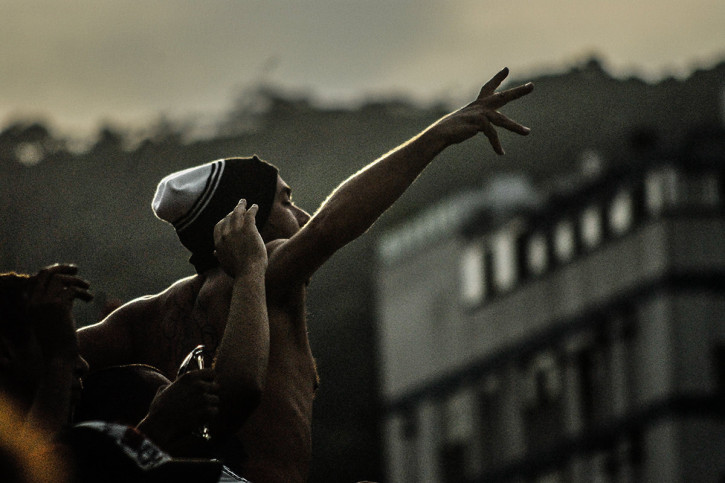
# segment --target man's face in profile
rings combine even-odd
[[[295,205],[292,201],[291,188],[284,182],[282,178],[278,175],[276,192],[274,201],[271,208],[269,216],[265,224],[260,231],[261,236],[266,243],[278,239],[288,239],[298,232],[301,227],[305,225],[310,218],[308,213]]]

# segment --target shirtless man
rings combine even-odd
[[[168,380],[174,381],[180,364],[188,352],[201,343],[214,355],[212,380],[208,379],[209,370],[203,370],[202,380],[185,384],[183,388],[174,389],[175,383],[166,390],[176,398],[190,390],[204,391],[204,394],[190,394],[183,404],[200,403],[199,398],[218,398],[218,403],[208,400],[209,409],[218,405],[218,411],[209,412],[208,408],[198,408],[209,414],[214,440],[227,442],[256,407],[265,384],[269,351],[269,330],[264,283],[267,259],[265,246],[254,222],[259,206],[253,204],[248,211],[243,198],[227,216],[210,228],[210,238],[218,266],[199,275],[182,279],[160,294],[139,298],[119,308],[98,324],[78,330],[78,338],[81,353],[91,358],[91,370],[136,363],[151,365],[161,370]],[[179,404],[162,393],[158,398],[165,398],[165,424],[176,415]],[[173,431],[166,435],[154,433],[157,441],[176,447],[178,442],[165,440],[173,436]],[[176,424],[178,430],[188,426],[190,421],[184,420]],[[145,419],[137,426],[146,432]],[[223,304],[210,295],[222,295]]]
[[[306,481],[311,457],[311,426],[316,370],[308,339],[305,312],[306,286],[312,275],[339,249],[365,232],[385,210],[394,203],[433,159],[446,148],[484,132],[496,153],[504,154],[494,125],[525,136],[530,130],[497,111],[504,105],[531,92],[534,87],[531,83],[496,93],[509,71],[505,68],[484,85],[476,100],[438,120],[415,137],[370,164],[346,180],[333,192],[312,217],[292,203],[290,187],[277,174],[275,192],[271,206],[266,206],[261,196],[254,200],[268,215],[257,218],[259,230],[267,248],[268,264],[265,276],[267,309],[269,320],[269,353],[266,384],[259,404],[240,432],[248,454],[242,475],[254,482]],[[92,367],[120,361],[150,363],[169,371],[178,365],[180,356],[200,339],[217,337],[222,333],[232,281],[221,268],[197,263],[198,275],[182,280],[160,295],[133,302],[112,314],[100,324],[80,331],[81,350]],[[177,192],[166,194],[167,199],[184,199],[187,195],[195,201],[208,199],[194,185],[215,185],[217,173],[211,163],[172,175],[187,182],[176,184]],[[182,345],[181,350],[161,342],[182,325],[188,335],[172,339]],[[172,220],[175,226],[183,244],[186,219]],[[214,205],[213,195],[210,202],[194,203],[203,211]],[[260,174],[257,185],[268,185],[268,176]],[[192,250],[192,262],[204,259]],[[199,170],[203,171],[202,181],[195,180]],[[240,187],[240,197],[250,198]]]

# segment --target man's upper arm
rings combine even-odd
[[[113,312],[101,322],[77,330],[78,336],[80,353],[88,363],[91,370],[95,370],[114,365],[127,364],[135,362],[133,331],[133,326],[141,308],[137,306],[138,301],[132,301]]]
[[[266,273],[267,297],[273,297],[290,289],[307,283],[316,270],[330,258],[338,248],[323,235],[324,231],[320,225],[320,221],[314,218],[290,239],[280,239],[267,243],[268,259],[268,268]]]

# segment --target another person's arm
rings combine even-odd
[[[175,455],[189,455],[199,440],[192,433],[211,422],[214,438],[235,434],[257,405],[265,384],[269,347],[269,325],[267,315],[264,280],[267,263],[266,250],[255,225],[256,205],[247,210],[246,201],[241,200],[235,210],[217,224],[214,233],[217,257],[223,269],[233,280],[231,299],[225,328],[212,367],[185,373],[159,392],[153,401],[147,415],[137,426],[161,447]]]
[[[215,381],[215,373],[212,367],[188,372],[180,376],[167,386],[160,389],[154,398],[145,417],[135,426],[159,446],[173,456],[199,456],[198,449],[200,442],[198,430],[218,417],[219,411],[218,385]]]
[[[88,290],[89,284],[76,276],[77,270],[75,266],[64,264],[57,264],[41,270],[34,278],[27,305],[29,322],[31,323],[41,349],[44,373],[40,381],[28,415],[27,421],[30,426],[55,434],[69,421],[73,381],[77,374],[79,361],[78,344],[76,336],[75,324],[71,311],[75,299],[88,300],[93,298]]]
[[[82,328],[77,331],[80,353],[87,361],[92,371],[112,366],[138,362],[134,352],[133,329],[134,322],[150,320],[152,316],[147,312],[152,309],[152,305],[147,302],[145,298],[140,298],[125,304],[113,312],[100,322]]]
[[[391,206],[413,182],[433,159],[447,147],[465,141],[480,132],[485,134],[497,154],[505,154],[494,127],[500,127],[521,135],[529,134],[529,129],[511,120],[497,110],[509,102],[529,94],[534,89],[531,83],[499,92],[495,92],[508,74],[508,69],[503,69],[484,85],[477,98],[469,104],[445,116],[408,141],[376,160],[353,175],[336,188],[306,225],[287,242],[275,244],[269,260],[269,269],[267,273],[268,286],[281,287],[306,281],[333,253],[365,232],[385,210]]]
[[[267,266],[267,255],[265,246],[255,224],[255,218],[258,208],[256,204],[247,209],[245,200],[241,200],[234,210],[216,225],[214,232],[216,255],[222,267],[233,279],[232,295],[225,330],[218,348],[213,366],[219,386],[220,406],[220,418],[217,430],[225,434],[235,433],[258,404],[266,381],[269,350],[269,327],[265,291],[265,273]]]

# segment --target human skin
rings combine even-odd
[[[42,269],[35,275],[3,274],[23,284],[22,293],[18,292],[16,302],[19,310],[12,315],[0,314],[4,324],[20,324],[15,337],[9,337],[4,331],[0,338],[0,401],[4,431],[0,441],[3,452],[15,455],[27,481],[68,481],[72,473],[70,462],[72,455],[67,447],[57,442],[56,438],[69,421],[71,409],[80,392],[80,379],[89,367],[79,355],[74,321],[71,311],[75,299],[88,300],[92,299],[88,283],[77,276],[78,267],[68,264],[56,264]]]
[[[436,156],[449,147],[483,132],[497,154],[504,154],[495,127],[503,128],[521,135],[529,134],[529,129],[509,119],[498,111],[503,105],[531,93],[534,85],[528,84],[495,92],[509,73],[504,68],[484,85],[474,101],[438,120],[416,136],[366,166],[339,185],[312,217],[292,203],[290,187],[280,177],[270,216],[259,232],[266,245],[267,265],[264,277],[269,336],[268,356],[264,387],[258,405],[242,426],[240,433],[249,457],[244,463],[244,476],[252,481],[306,481],[310,463],[312,410],[317,373],[309,342],[306,315],[306,288],[313,274],[339,249],[363,234],[402,194]],[[220,267],[178,282],[161,294],[137,300],[120,309],[99,325],[80,331],[81,350],[93,366],[114,363],[145,362],[170,372],[199,340],[208,340],[210,347],[217,348],[228,318],[235,315],[229,308],[236,281]]]
[[[52,434],[56,433],[68,422],[72,405],[79,395],[80,385],[80,378],[88,369],[87,363],[79,355],[75,323],[71,310],[75,299],[88,301],[92,299],[88,283],[77,276],[78,267],[68,264],[56,264],[40,270],[35,276],[28,295],[28,320],[34,333],[30,341],[37,342],[40,351],[39,359],[42,363],[42,371],[27,418],[28,423],[39,429]]]

